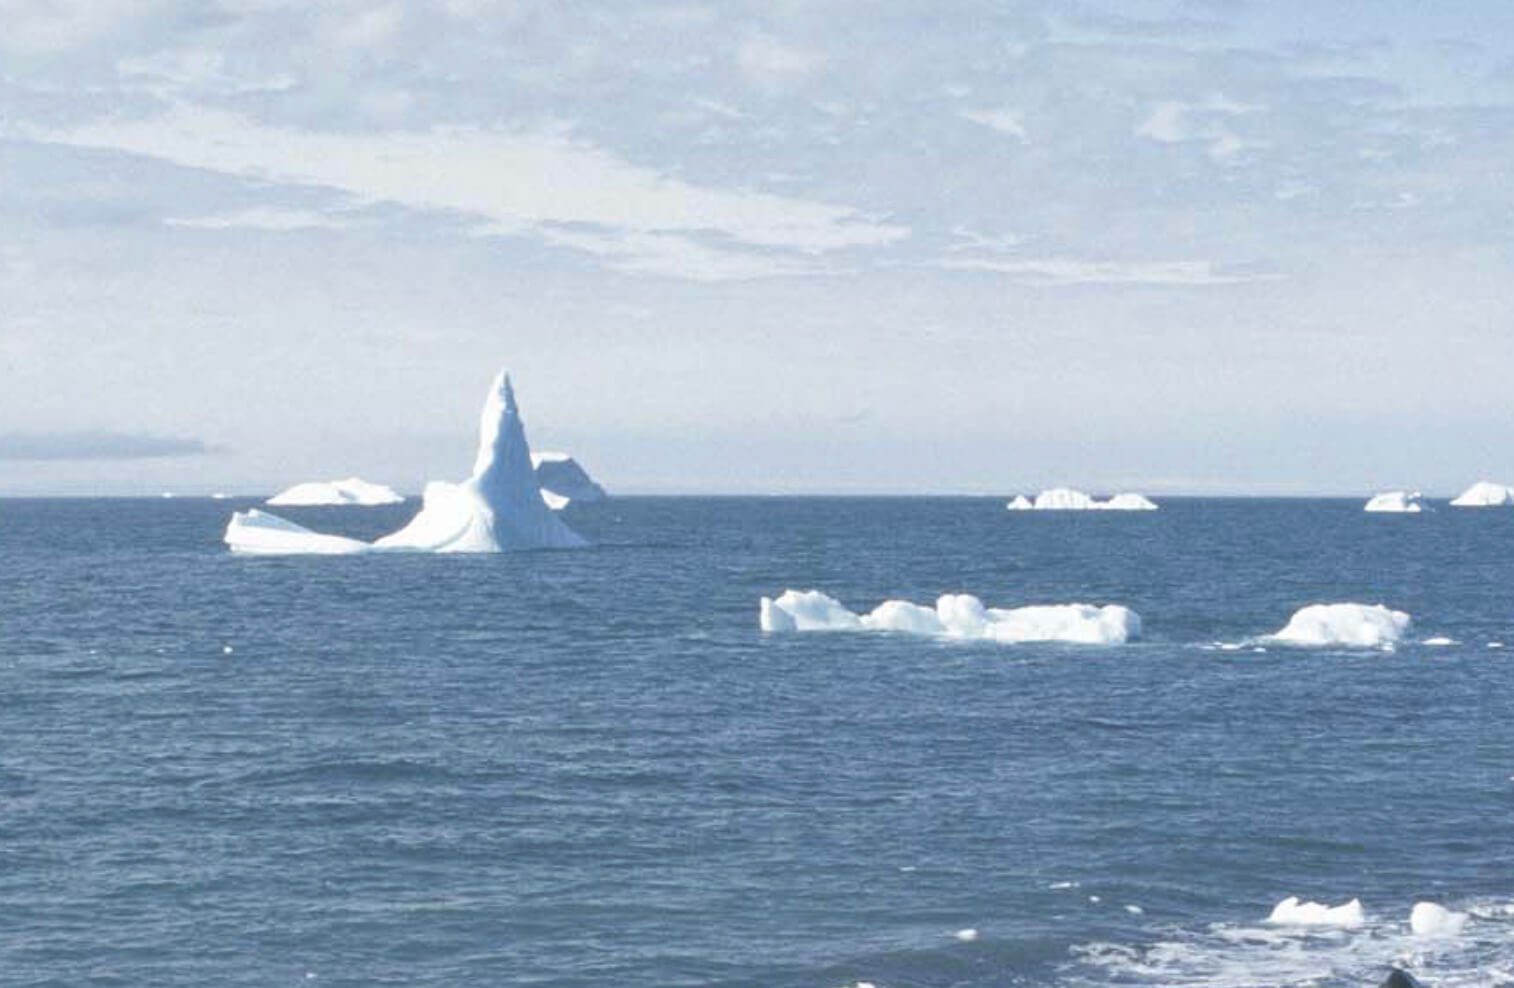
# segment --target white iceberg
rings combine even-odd
[[[1450,502],[1451,506],[1468,507],[1514,506],[1514,487],[1484,481],[1476,483]]]
[[[1141,494],[1128,492],[1117,494],[1105,501],[1100,501],[1081,491],[1069,488],[1052,488],[1039,493],[1033,501],[1023,495],[1018,495],[1005,506],[1009,510],[1050,510],[1054,511],[1089,510],[1148,511],[1157,509],[1158,505]]]
[[[776,599],[762,597],[760,605],[760,628],[767,632],[830,631],[889,631],[933,636],[1012,643],[1056,641],[1086,644],[1122,644],[1141,633],[1141,620],[1135,612],[1121,605],[1097,606],[1081,604],[1033,606],[1010,609],[986,608],[978,598],[965,594],[943,594],[932,608],[900,600],[887,600],[866,615],[857,615],[823,592],[787,590]]]
[[[1313,604],[1298,610],[1291,618],[1286,626],[1268,638],[1275,641],[1300,645],[1324,646],[1329,645],[1371,648],[1390,648],[1398,643],[1411,626],[1411,617],[1407,613],[1390,609],[1382,605],[1367,605],[1356,603]]]
[[[606,500],[607,495],[602,486],[595,482],[577,461],[569,454],[558,452],[534,452],[531,458],[537,481],[541,489],[544,501],[554,510],[560,510],[572,502],[589,503]]]
[[[373,546],[360,540],[339,536],[321,534],[277,516],[254,508],[244,512],[234,513],[225,534],[225,541],[234,551],[250,554],[347,554],[370,551]]]
[[[1411,911],[1410,922],[1411,930],[1414,935],[1424,937],[1451,937],[1459,934],[1468,919],[1468,914],[1451,911],[1435,903],[1421,901],[1415,904]]]
[[[268,499],[265,503],[272,506],[375,506],[401,503],[406,499],[390,487],[366,481],[356,477],[350,477],[345,479],[321,482],[308,482],[295,485]]]
[[[372,551],[461,552],[493,552],[543,548],[575,548],[588,543],[560,520],[543,501],[509,376],[501,371],[491,388],[481,416],[479,447],[471,477],[461,483],[431,482],[425,488],[421,510],[404,529],[371,543],[318,533],[278,517],[257,510],[234,513],[224,538],[233,551],[258,554],[339,553]]]
[[[1422,497],[1418,492],[1392,491],[1376,494],[1367,501],[1363,510],[1367,512],[1380,513],[1419,513],[1423,510]]]
[[[1355,899],[1339,906],[1331,907],[1315,902],[1301,902],[1297,897],[1291,896],[1277,904],[1267,919],[1268,923],[1283,925],[1350,928],[1361,926],[1365,919],[1363,909],[1359,900]]]

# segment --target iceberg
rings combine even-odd
[[[1267,923],[1283,925],[1351,928],[1361,926],[1365,919],[1363,909],[1359,900],[1355,899],[1339,906],[1331,907],[1315,902],[1302,902],[1296,897],[1290,896],[1277,904],[1267,919]]]
[[[858,615],[822,592],[787,590],[777,598],[761,597],[759,619],[761,629],[766,632],[839,631],[888,631],[929,636],[1016,643],[1053,641],[1097,645],[1122,644],[1141,633],[1141,620],[1135,612],[1120,605],[1099,606],[1080,604],[1030,606],[1012,609],[986,608],[977,597],[966,594],[941,595],[933,608],[899,600],[885,601],[868,614]]]
[[[225,533],[225,541],[234,552],[261,554],[322,554],[385,551],[481,553],[546,548],[575,548],[588,544],[550,509],[541,496],[510,378],[502,370],[494,381],[481,414],[479,445],[471,477],[457,484],[434,481],[425,486],[421,511],[403,528],[372,543],[319,533],[257,509],[234,514]]]
[[[322,482],[308,482],[295,485],[268,499],[265,503],[272,506],[372,506],[402,503],[406,499],[390,487],[369,482],[356,477],[350,477],[345,479]]]
[[[244,512],[234,513],[225,534],[225,541],[235,551],[248,554],[280,555],[285,554],[348,554],[368,551],[372,548],[370,544],[356,539],[318,533],[275,515],[254,508]]]
[[[1329,645],[1374,648],[1390,648],[1398,643],[1411,626],[1411,617],[1407,613],[1390,609],[1382,605],[1366,605],[1357,603],[1312,604],[1297,611],[1283,628],[1267,638],[1271,640],[1288,644],[1322,646]]]
[[[1366,502],[1363,510],[1367,512],[1380,513],[1420,513],[1423,509],[1419,492],[1392,491],[1376,494]]]
[[[1454,912],[1434,903],[1423,901],[1415,904],[1411,910],[1410,923],[1412,933],[1417,936],[1426,937],[1449,937],[1458,935],[1468,919],[1468,914]]]
[[[572,502],[589,503],[606,500],[607,495],[602,486],[595,482],[576,460],[568,454],[559,452],[533,452],[531,458],[533,468],[545,502],[554,510],[561,510]]]
[[[1450,502],[1451,506],[1468,507],[1514,506],[1514,488],[1485,481],[1476,483]]]
[[[1009,510],[1102,510],[1143,511],[1156,510],[1159,506],[1141,494],[1128,492],[1117,494],[1105,501],[1098,501],[1084,492],[1069,488],[1054,488],[1041,491],[1033,501],[1023,495],[1018,495],[1005,506]]]

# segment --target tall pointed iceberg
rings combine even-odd
[[[479,445],[471,477],[461,483],[431,482],[425,488],[421,511],[402,529],[371,544],[342,539],[340,547],[329,537],[264,512],[235,513],[224,538],[233,551],[264,554],[320,553],[363,551],[467,552],[481,553],[543,548],[574,548],[588,544],[544,503],[532,463],[531,454],[509,376],[502,370],[493,382],[481,415]]]

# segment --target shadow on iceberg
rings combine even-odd
[[[471,477],[457,484],[433,481],[425,487],[421,511],[403,528],[372,543],[319,533],[258,509],[235,513],[227,527],[224,540],[234,552],[253,554],[344,554],[373,552],[483,553],[548,548],[576,548],[589,544],[544,504],[510,379],[502,370],[492,385],[481,415],[479,447]]]

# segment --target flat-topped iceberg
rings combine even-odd
[[[1079,604],[1032,606],[1010,609],[986,608],[978,598],[967,594],[941,595],[933,609],[902,600],[887,600],[865,615],[856,614],[823,592],[787,590],[776,599],[762,597],[760,605],[760,628],[766,632],[837,631],[890,631],[932,636],[1011,643],[1058,641],[1085,644],[1122,644],[1140,634],[1141,620],[1135,612],[1120,605],[1098,606]]]
[[[369,482],[357,477],[351,477],[341,480],[308,482],[295,485],[269,498],[265,503],[272,506],[375,506],[401,503],[406,499],[388,486]]]
[[[1041,492],[1032,500],[1023,495],[1018,495],[1005,506],[1009,510],[1052,510],[1056,511],[1087,510],[1148,511],[1157,509],[1158,505],[1139,493],[1119,493],[1104,501],[1100,501],[1081,491],[1069,488],[1052,488]]]
[[[1376,494],[1366,502],[1363,510],[1367,512],[1380,513],[1419,513],[1423,510],[1422,497],[1418,492],[1393,491]]]
[[[1450,502],[1452,506],[1463,507],[1481,507],[1514,506],[1514,487],[1483,481],[1473,485]]]
[[[1316,646],[1344,646],[1370,648],[1390,648],[1398,643],[1408,631],[1412,622],[1409,614],[1380,605],[1366,605],[1357,603],[1312,604],[1298,610],[1284,628],[1267,638],[1281,643]]]
[[[258,510],[234,514],[224,536],[232,551],[257,554],[319,554],[388,551],[481,553],[544,548],[573,548],[587,544],[545,505],[531,461],[531,454],[508,375],[501,370],[487,396],[481,417],[479,446],[472,475],[461,483],[431,482],[425,488],[421,510],[404,529],[370,543],[320,533]]]
[[[1283,925],[1323,927],[1352,928],[1361,926],[1365,920],[1364,911],[1358,898],[1338,906],[1332,907],[1314,902],[1302,902],[1296,897],[1290,896],[1277,904],[1267,919],[1267,923]]]
[[[533,452],[531,458],[537,481],[541,489],[544,501],[554,510],[560,510],[572,502],[589,503],[606,500],[607,495],[602,486],[595,482],[577,461],[569,454],[558,452]]]

